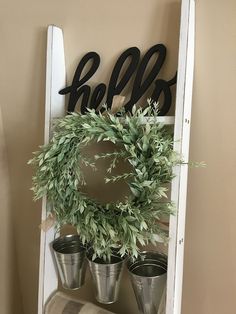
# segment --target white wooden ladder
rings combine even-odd
[[[167,124],[174,123],[174,138],[175,140],[174,149],[182,155],[185,162],[188,162],[192,90],[194,58],[194,39],[195,17],[195,0],[182,0],[180,33],[178,65],[178,70],[175,117],[160,117],[160,121]],[[170,217],[170,239],[168,251],[167,297],[166,306],[166,314],[181,314],[181,303],[182,289],[183,267],[184,245],[185,223],[187,188],[188,165],[181,165],[174,168],[175,177],[172,182],[171,193],[171,199],[177,205],[178,215]],[[45,115],[45,144],[49,141],[50,136],[51,122],[54,118],[63,116],[65,113],[65,98],[57,93],[58,91],[66,86],[66,79],[63,34],[61,29],[53,25],[48,27],[47,46],[46,94]],[[48,232],[41,231],[40,256],[39,287],[38,298],[38,314],[44,314],[44,306],[51,294],[57,290],[58,286],[58,279],[50,248],[50,244],[54,238],[54,230],[50,229]],[[46,198],[44,198],[42,204],[42,221],[46,219]]]

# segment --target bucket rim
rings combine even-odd
[[[82,242],[80,236],[77,234],[70,234],[66,235],[60,236],[53,240],[51,244],[52,248],[57,254],[64,255],[75,255],[79,253],[85,252],[86,251],[86,247],[85,246]],[[68,253],[64,253],[59,251],[55,246],[65,239],[75,239],[77,241],[79,250],[77,251],[79,252]],[[67,244],[65,243],[67,242],[63,243],[61,244]],[[69,240],[68,243],[69,245]]]
[[[167,274],[167,269],[166,267],[165,272],[159,275],[153,276],[147,276],[139,275],[134,273],[130,270],[127,268],[127,269],[129,273],[132,277],[145,278],[149,278],[153,279],[155,278],[159,278]],[[161,266],[160,268],[162,268]]]
[[[132,256],[128,257],[127,261],[126,262],[126,267],[130,275],[137,277],[144,278],[158,278],[166,274],[167,274],[168,264],[167,266],[168,260],[168,258],[166,254],[162,253],[152,250],[148,251],[143,251],[139,252],[139,255],[137,258],[136,257],[133,263],[132,261],[133,257]],[[133,266],[135,262],[141,261],[143,260],[139,260],[139,256],[142,255],[143,254],[152,254],[161,256],[165,258],[166,260],[166,267],[163,266],[165,265],[154,265],[161,268],[166,271],[163,274],[154,276],[146,276],[138,275],[134,273],[133,272],[132,266]],[[145,261],[144,259],[143,262]]]

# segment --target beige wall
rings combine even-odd
[[[197,29],[196,38],[196,56],[191,138],[190,153],[191,160],[205,160],[207,164],[207,169],[194,169],[190,170],[188,204],[185,262],[184,291],[183,298],[183,314],[236,314],[236,200],[235,196],[236,160],[236,108],[235,99],[236,77],[236,0],[197,0],[196,4],[197,16],[196,25]]]
[[[8,314],[15,313],[22,313],[22,306],[21,293],[19,289],[19,278],[16,265],[15,238],[14,225],[11,208],[11,194],[9,180],[9,173],[5,140],[5,136],[2,115],[0,106],[0,179],[0,220],[1,224],[0,231],[1,246],[0,253],[0,313]]]
[[[40,204],[33,204],[30,190],[32,171],[26,163],[43,139],[43,132],[46,26],[53,23],[64,28],[66,60],[69,80],[78,61],[85,52],[95,50],[101,54],[102,66],[96,78],[95,82],[108,78],[114,60],[121,51],[134,44],[144,50],[158,42],[164,42],[169,49],[168,64],[163,73],[167,77],[172,75],[176,67],[176,58],[179,0],[131,0],[121,1],[109,0],[33,1],[28,0],[16,1],[10,0],[6,1],[0,0],[0,27],[1,49],[0,70],[1,102],[7,145],[11,190],[11,205],[7,204],[1,211],[8,227],[14,231],[14,238],[11,244],[16,243],[16,257],[13,269],[18,275],[10,280],[22,297],[24,311],[21,310],[21,303],[12,314],[36,314],[39,243],[38,225],[40,220]],[[233,190],[234,186],[236,147],[234,136],[236,130],[234,117],[236,110],[233,101],[235,62],[236,49],[235,26],[236,1],[232,0],[223,1],[219,0],[197,0],[197,40],[191,151],[191,159],[196,160],[206,160],[209,166],[205,169],[191,170],[188,205],[183,314],[233,314],[235,310],[236,272],[235,266],[236,252],[234,243],[235,201]],[[13,293],[12,302],[20,303]],[[0,303],[7,298],[1,294]],[[3,245],[6,252],[7,242]],[[121,313],[125,314],[121,304]]]

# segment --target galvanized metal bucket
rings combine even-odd
[[[127,267],[129,271],[130,276],[133,288],[140,313],[145,314],[154,314],[158,313],[159,308],[166,284],[167,272],[167,258],[165,255],[152,251],[148,251],[140,253],[137,259],[129,258],[127,262]]]
[[[92,278],[95,291],[96,298],[98,302],[105,304],[110,304],[116,302],[118,298],[120,283],[124,266],[124,262],[125,258],[120,257],[119,255],[114,252],[109,263],[100,258],[96,258],[95,260],[92,260],[93,251],[90,249],[87,253],[87,257]]]
[[[82,244],[78,235],[65,235],[67,236],[62,236],[58,238],[53,241],[52,246],[58,270],[62,284],[63,288],[75,290],[80,288],[84,283],[85,279],[86,267],[86,259],[85,257],[86,253],[86,249]]]

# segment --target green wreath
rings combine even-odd
[[[161,239],[167,240],[166,232],[158,221],[163,215],[169,215],[174,213],[174,206],[167,198],[166,193],[168,189],[166,186],[173,178],[172,168],[181,162],[180,158],[173,150],[173,133],[170,127],[158,122],[156,108],[136,109],[135,106],[131,115],[122,111],[115,116],[108,112],[104,115],[98,114],[93,110],[89,110],[85,115],[74,113],[56,121],[52,138],[49,144],[42,146],[40,151],[35,153],[34,157],[29,163],[36,165],[36,173],[33,179],[34,198],[38,199],[46,195],[49,206],[48,211],[55,215],[58,226],[70,224],[76,227],[83,243],[90,243],[93,247],[96,256],[109,257],[114,247],[119,249],[120,255],[129,254],[137,257],[139,246],[150,243],[154,244]],[[96,167],[94,161],[86,159],[82,152],[82,148],[94,141],[110,141],[122,147],[122,150],[118,150],[113,153],[106,153],[95,156],[95,160],[101,158],[112,158],[105,180],[108,184],[125,178],[131,192],[124,202],[101,204],[96,200],[88,198],[80,189],[81,184],[86,184],[80,166],[82,162],[92,167]],[[132,166],[133,171],[117,176],[110,175],[120,157],[126,159]],[[151,121],[145,116],[152,116]]]

